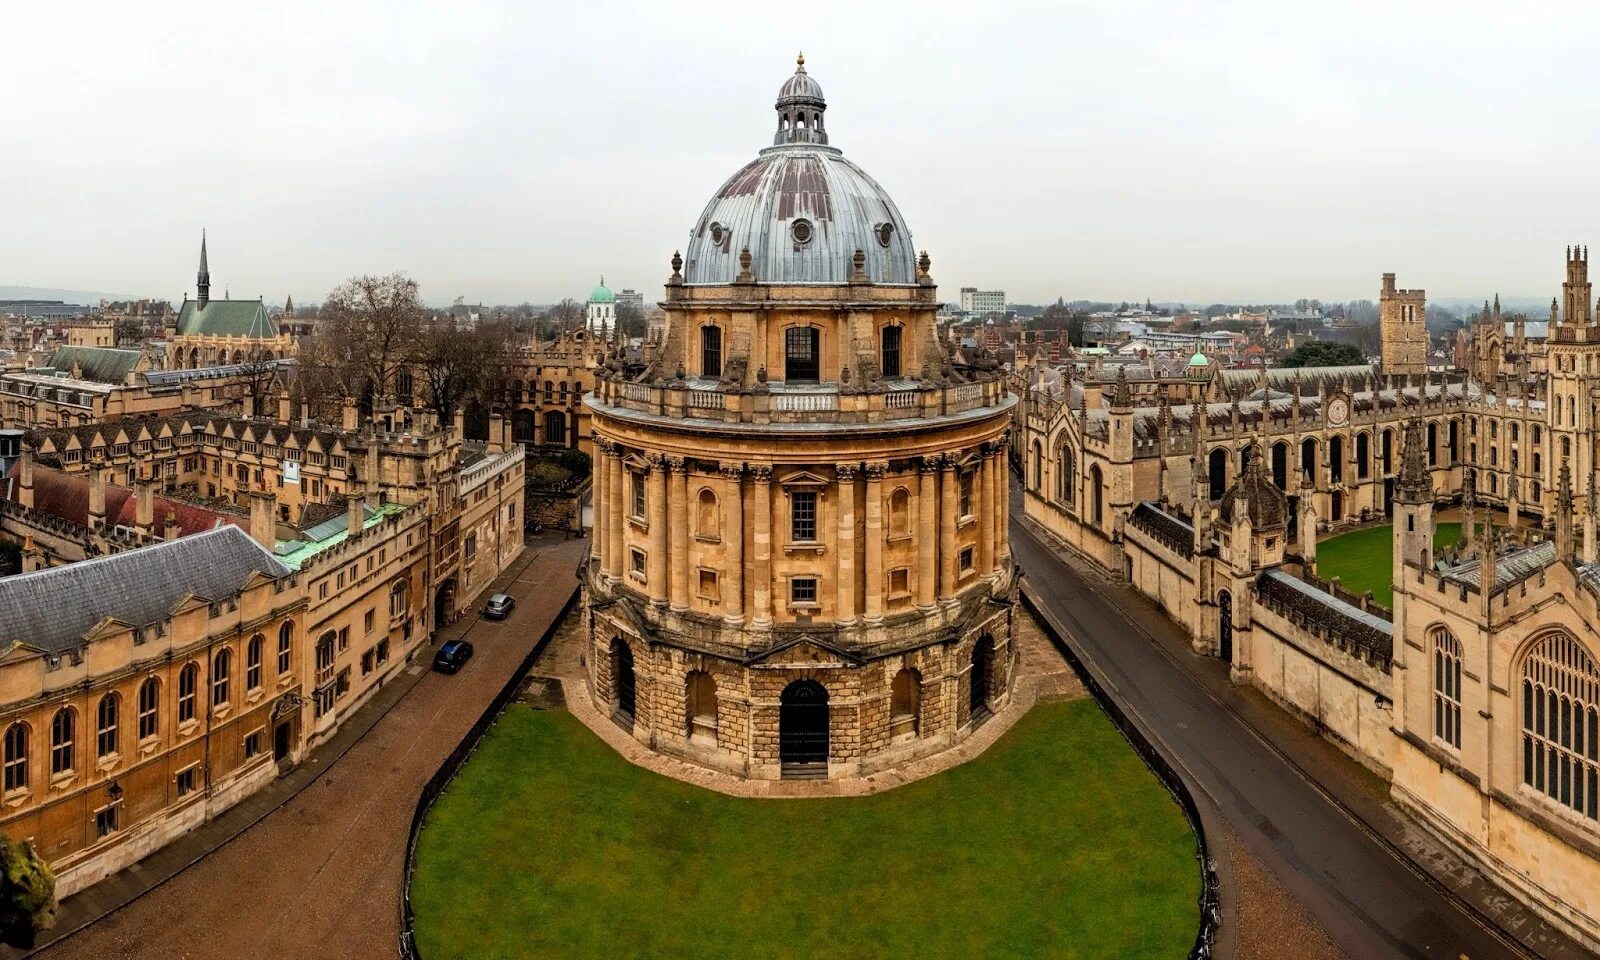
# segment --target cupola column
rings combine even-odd
[[[990,444],[986,443],[981,447],[982,457],[979,465],[980,491],[976,509],[979,516],[979,569],[986,577],[993,573],[995,558],[994,538],[996,526],[995,473],[996,461]]]
[[[855,488],[856,466],[842,463],[837,469],[837,511],[838,517],[837,562],[836,621],[841,625],[854,624],[856,611],[855,586],[857,578],[855,570],[856,555],[855,534]],[[869,581],[872,568],[869,560],[865,568]]]
[[[753,547],[754,551],[753,626],[769,626],[772,619],[771,579],[771,467],[768,463],[751,466],[754,489],[754,512]]]
[[[882,621],[882,598],[884,579],[883,561],[884,533],[882,522],[882,481],[888,465],[880,461],[866,464],[865,523],[865,620],[870,623]]]
[[[937,457],[923,457],[920,467],[920,488],[916,529],[919,533],[917,540],[917,602],[919,607],[930,611],[936,603],[936,566],[935,539],[931,534],[937,515],[936,479],[939,465]]]
[[[733,624],[742,623],[744,590],[743,580],[744,564],[743,502],[741,481],[743,466],[736,463],[723,465],[721,471],[724,482],[724,529],[723,533],[725,565],[722,575],[721,590],[725,621]]]

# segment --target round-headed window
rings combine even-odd
[[[813,229],[812,223],[808,220],[804,219],[798,219],[793,222],[791,228],[791,233],[794,240],[797,244],[805,244],[809,242],[812,237]]]
[[[710,236],[712,241],[715,246],[721,246],[725,238],[726,231],[723,225],[718,222],[715,222],[710,225]]]
[[[894,234],[894,227],[892,223],[884,222],[877,226],[875,232],[880,245],[886,247],[890,245]]]

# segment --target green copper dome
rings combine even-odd
[[[1209,359],[1201,352],[1197,351],[1190,359],[1188,363],[1188,367],[1205,367],[1210,365]]]
[[[612,291],[605,285],[602,277],[600,282],[592,291],[587,302],[594,303],[609,303],[614,302],[615,297]]]

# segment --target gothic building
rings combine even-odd
[[[935,333],[936,287],[896,205],[877,183],[828,142],[823,93],[802,62],[779,90],[774,143],[725,182],[707,204],[666,284],[666,329],[636,364],[613,351],[587,400],[597,454],[597,528],[584,582],[590,621],[589,690],[596,703],[636,738],[654,748],[749,777],[856,775],[936,752],[961,740],[1011,695],[1014,577],[1006,533],[1006,447],[1013,399],[992,357],[952,353]]]
[[[1600,545],[1596,535],[1594,470],[1600,403],[1600,338],[1583,249],[1569,250],[1563,294],[1549,324],[1539,369],[1503,361],[1446,375],[1427,373],[1422,291],[1398,290],[1390,273],[1382,283],[1383,366],[1269,371],[1243,375],[1201,370],[1206,387],[1192,403],[1173,403],[1164,392],[1140,402],[1122,378],[1107,397],[1067,378],[1049,393],[1029,382],[1016,412],[1027,517],[1148,596],[1191,633],[1195,652],[1227,661],[1233,679],[1260,689],[1388,780],[1397,804],[1521,900],[1591,947],[1600,947],[1600,619]],[[1393,609],[1317,576],[1317,536],[1359,523],[1393,523]],[[1435,508],[1460,507],[1466,533],[1461,547],[1434,550]]]
[[[213,299],[210,295],[211,282],[206,243],[203,235],[197,279],[196,299],[186,297],[168,332],[168,369],[179,370],[260,362],[267,358],[279,359],[295,355],[295,343],[270,316],[262,300]]]

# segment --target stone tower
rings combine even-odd
[[[1421,289],[1396,289],[1394,273],[1383,273],[1379,304],[1382,346],[1381,351],[1381,368],[1385,375],[1409,375],[1426,373],[1429,341],[1425,323],[1425,291]]]

